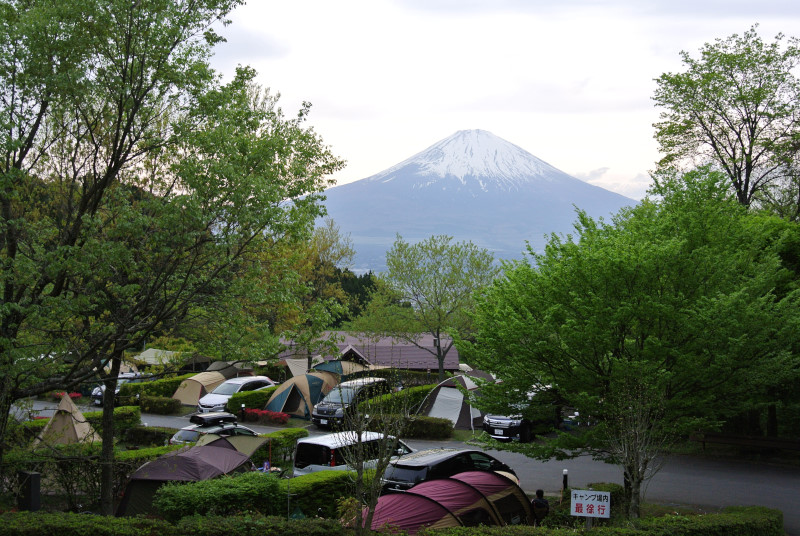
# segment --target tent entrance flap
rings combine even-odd
[[[464,396],[457,388],[441,388],[429,413],[429,417],[436,417],[450,420],[455,425],[460,414]]]

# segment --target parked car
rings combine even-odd
[[[479,470],[501,472],[516,479],[516,473],[508,465],[481,451],[468,449],[444,448],[435,448],[413,452],[390,462],[382,478],[382,492],[400,491],[408,490],[418,483],[429,480],[444,478],[466,471]]]
[[[389,384],[385,378],[365,377],[340,383],[332,390],[317,404],[313,407],[311,420],[319,428],[334,428],[339,427],[343,424],[346,413],[350,411],[360,403],[375,396],[387,393],[391,390]]]
[[[509,440],[516,439],[524,443],[530,442],[533,436],[531,429],[533,424],[527,419],[519,415],[509,416],[502,415],[486,414],[484,418],[482,427],[485,432],[493,438],[499,440]]]
[[[195,443],[203,434],[216,434],[222,436],[244,435],[253,436],[258,435],[255,431],[238,423],[235,415],[225,412],[212,412],[214,413],[196,414],[191,416],[190,419],[191,424],[182,428],[171,437],[168,444],[174,444]]]
[[[227,380],[219,385],[209,393],[201,398],[198,403],[198,411],[203,413],[224,411],[228,401],[233,394],[246,391],[251,391],[274,386],[275,384],[268,376],[244,376]]]
[[[121,373],[117,378],[115,393],[115,406],[117,403],[117,398],[119,394],[121,386],[126,383],[135,383],[144,381],[148,381],[151,377],[144,376],[137,372],[132,372],[128,373]],[[103,382],[92,390],[91,397],[94,405],[101,406],[106,387]]]
[[[312,437],[308,437],[298,440],[295,448],[293,476],[298,476],[322,470],[350,470],[348,463],[352,455],[352,447],[359,442],[358,433],[351,431],[346,431]],[[366,460],[365,467],[372,468],[376,466],[379,449],[387,445],[388,441],[384,441],[385,434],[367,431],[360,436],[364,453],[375,452],[376,459]],[[396,459],[401,456],[413,452],[413,449],[399,439],[397,446],[390,459]]]

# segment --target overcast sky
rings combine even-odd
[[[800,37],[800,0],[706,1],[671,0],[250,0],[231,14],[233,24],[220,31],[229,41],[218,48],[213,65],[228,77],[238,63],[257,68],[260,83],[281,95],[281,108],[291,117],[305,100],[312,104],[309,123],[340,158],[349,165],[335,176],[339,185],[376,174],[463,128],[488,130],[577,178],[639,200],[649,184],[648,172],[659,157],[652,127],[659,115],[651,100],[659,74],[682,70],[679,54],[682,49],[696,57],[702,44],[744,32],[758,22],[761,38],[771,42],[777,33]]]

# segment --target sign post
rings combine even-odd
[[[586,522],[587,528],[591,527],[591,522],[592,518],[610,518],[610,492],[587,490],[577,490],[573,489],[571,492],[571,515],[576,516],[587,517]]]

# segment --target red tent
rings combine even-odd
[[[379,530],[386,526],[413,534],[424,527],[475,526],[479,525],[498,526],[517,524],[531,524],[533,519],[528,498],[516,482],[495,472],[483,471],[470,471],[455,475],[449,478],[426,481],[416,485],[406,492],[390,493],[379,498],[371,525],[372,530]]]

